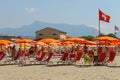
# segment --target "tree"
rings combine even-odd
[[[115,34],[111,33],[110,33],[105,36],[107,36],[117,38]]]
[[[90,36],[83,36],[79,38],[83,38],[90,41],[95,37],[88,35]]]
[[[107,36],[105,34],[101,33],[99,36],[99,37],[102,36]]]

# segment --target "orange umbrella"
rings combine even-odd
[[[77,42],[82,42],[87,41],[85,39],[81,38],[67,38],[65,41]]]
[[[9,44],[13,44],[13,42],[8,40],[3,40]]]
[[[1,49],[2,49],[2,45],[7,45],[13,43],[11,41],[7,40],[0,40]]]
[[[112,37],[104,36],[100,36],[102,37],[93,38],[93,40],[97,40],[108,41],[118,41],[118,39]]]
[[[59,42],[59,40],[57,40],[50,38],[46,38],[38,41],[39,42],[50,43],[55,42]]]
[[[115,46],[119,46],[120,44],[120,40],[118,41],[112,41],[111,40],[110,45]]]
[[[20,39],[15,41],[17,43],[24,43],[24,51],[25,49],[25,43],[29,43],[33,41],[33,40],[25,38]]]
[[[80,44],[85,44],[92,45],[96,45],[96,42],[91,41],[87,41],[87,40],[83,42],[80,42]]]
[[[93,40],[99,40],[103,42],[99,42],[96,44],[102,45],[106,45],[104,44],[109,45],[113,42],[118,42],[119,40],[115,38],[106,36],[100,36],[102,37],[93,38]]]
[[[36,42],[35,45],[48,45],[46,43],[42,42]]]
[[[8,43],[8,42],[4,40],[0,40],[0,45],[7,45]]]
[[[19,46],[22,48],[26,47],[24,48],[30,48],[32,46],[29,44],[19,43]]]
[[[62,42],[61,44],[74,44],[74,42],[68,41],[64,41],[66,42]]]
[[[29,43],[33,41],[33,40],[25,38],[17,40],[14,42],[21,43]]]
[[[62,44],[60,43],[49,43],[49,45],[56,46],[60,46]]]

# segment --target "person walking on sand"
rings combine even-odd
[[[12,55],[12,59],[13,61],[16,54],[17,50],[16,52],[15,44],[12,48],[11,54],[12,52],[11,57]]]
[[[96,49],[95,49],[92,54],[93,54],[94,58],[93,63],[94,65],[98,65],[98,58],[99,56]]]

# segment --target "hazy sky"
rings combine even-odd
[[[110,15],[111,17],[110,23],[101,22],[101,31],[105,33],[114,32],[114,25],[116,25],[120,27],[120,0],[0,0],[0,28],[9,27],[15,28],[20,27],[24,25],[28,25],[33,23],[35,20],[40,21],[52,23],[62,23],[80,25],[78,24],[83,24],[92,26],[98,29],[98,9],[100,9],[105,13]]]

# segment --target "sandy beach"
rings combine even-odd
[[[53,66],[49,67],[45,65],[35,65],[19,67],[18,65],[8,65],[0,66],[0,80],[120,80],[120,56],[117,56],[115,59],[115,60],[116,65],[112,65],[108,67],[106,66],[94,66],[82,67],[78,65],[80,64],[76,65],[72,65],[60,66]]]

